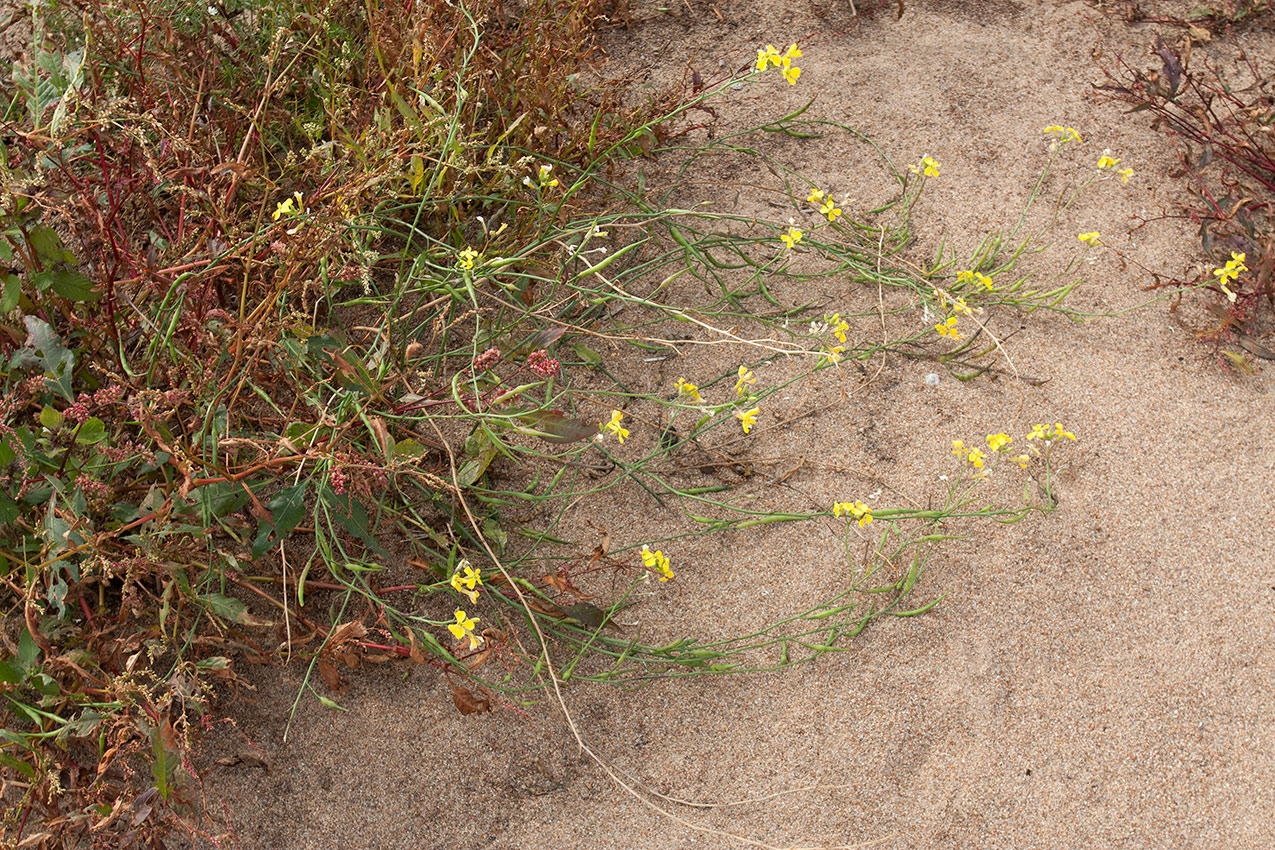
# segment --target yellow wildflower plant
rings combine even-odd
[[[481,257],[479,252],[470,247],[467,247],[458,253],[458,263],[461,268],[465,270],[473,270],[476,261]]]
[[[737,382],[735,386],[735,391],[738,397],[742,398],[745,394],[747,385],[755,384],[756,380],[752,372],[746,366],[740,366],[737,375]]]
[[[755,424],[760,411],[759,408],[753,408],[747,411],[736,411],[734,416],[740,420],[744,433],[747,435]]]
[[[471,604],[476,603],[479,595],[476,587],[482,585],[481,576],[481,569],[475,569],[471,567],[467,559],[462,559],[450,581],[451,586],[460,593],[469,597]]]
[[[1065,144],[1073,141],[1078,142],[1082,141],[1080,135],[1074,128],[1055,125],[1051,125],[1044,128],[1044,133],[1055,135],[1055,144]]]
[[[992,277],[978,273],[975,276],[976,281],[983,286],[986,290],[990,291],[994,289],[994,283]]]
[[[1113,170],[1121,161],[1120,159],[1111,157],[1109,149],[1104,149],[1102,156],[1098,159],[1097,168],[1100,170]]]
[[[287,215],[289,216],[298,214],[304,211],[303,204],[303,195],[298,191],[282,202],[278,203],[275,211],[272,216],[272,221],[277,221],[283,216]]]
[[[1120,175],[1122,183],[1127,184],[1129,180],[1135,173],[1133,169],[1128,167],[1115,172]]]
[[[819,189],[815,188],[807,198],[807,201],[813,204],[822,205],[827,197],[827,193]]]
[[[641,553],[642,560],[645,567],[658,573],[660,582],[669,581],[674,575],[670,566],[670,559],[659,550],[651,551],[648,546],[644,544]]]
[[[984,465],[984,460],[986,459],[986,455],[979,449],[971,449],[965,457],[970,464],[976,468],[981,469]]]
[[[703,401],[696,384],[691,383],[680,377],[676,382],[675,387],[679,395],[697,403]]]
[[[838,217],[842,215],[842,210],[838,207],[836,207],[833,201],[830,199],[822,204],[819,209],[820,213],[826,216],[829,222],[834,222]]]
[[[960,340],[962,336],[957,328],[958,321],[957,317],[953,316],[948,318],[946,321],[935,325],[935,329],[941,336],[955,340]]]
[[[838,365],[843,356],[847,346],[840,345],[828,348],[821,352],[831,365]]]
[[[1079,233],[1077,238],[1081,241],[1091,245],[1097,245],[1100,241],[1100,235],[1098,231],[1092,231]]]
[[[801,73],[801,69],[794,66],[783,67],[781,71],[782,76],[787,80],[790,85],[795,85]]]
[[[1248,271],[1248,267],[1244,265],[1247,254],[1231,252],[1231,258],[1223,268],[1215,269],[1213,273],[1218,279],[1219,286],[1231,302],[1236,302],[1237,294],[1227,287],[1228,282],[1237,279],[1241,272]]]
[[[989,447],[992,452],[996,452],[1001,450],[1013,442],[1013,438],[1003,432],[998,434],[988,435],[987,440]]]
[[[938,177],[940,172],[941,164],[928,155],[924,155],[919,164],[910,164],[908,167],[913,174],[922,173],[927,177]]]
[[[828,325],[831,332],[837,339],[841,343],[847,343],[847,338],[846,333],[849,329],[849,325],[843,320],[839,313],[834,313],[825,320]]]
[[[795,227],[789,227],[788,232],[779,236],[788,249],[792,249],[795,245],[801,241],[803,237],[803,231]]]
[[[612,433],[617,437],[618,441],[621,445],[629,435],[629,430],[622,427],[620,423],[623,415],[621,411],[617,410],[612,410],[612,415],[610,421],[600,426],[600,430],[605,433]]]
[[[1034,440],[1038,439],[1049,441],[1063,437],[1074,440],[1076,439],[1074,433],[1065,430],[1060,422],[1055,422],[1052,431],[1047,423],[1035,424],[1026,437],[1027,440]]]
[[[792,65],[792,60],[802,56],[802,52],[794,42],[781,54],[773,44],[769,44],[758,50],[757,59],[754,67],[757,72],[762,72],[771,67],[779,68],[783,77],[791,84],[795,84],[802,70]]]
[[[473,633],[479,618],[470,618],[463,609],[457,608],[454,613],[456,622],[448,625],[448,629],[458,641],[464,641],[467,637],[469,641],[469,649],[474,650],[481,646],[485,639]]]
[[[833,509],[834,516],[839,517],[850,515],[853,519],[857,520],[860,527],[864,527],[873,521],[871,510],[868,506],[860,501],[851,502],[847,501],[834,504]]]

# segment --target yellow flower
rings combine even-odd
[[[990,435],[986,437],[990,450],[994,452],[999,451],[1012,442],[1012,438],[1006,434],[1002,433]]]
[[[922,163],[924,166],[924,175],[927,177],[935,177],[939,176],[940,163],[939,163],[927,155],[922,159]]]
[[[457,608],[454,613],[457,622],[448,625],[448,629],[458,641],[463,641],[467,636],[470,642],[469,649],[476,649],[483,644],[484,639],[474,634],[474,628],[480,618],[469,618],[462,609]]]
[[[794,227],[790,227],[788,233],[782,234],[780,238],[789,249],[793,248],[803,237],[803,231]]]
[[[838,345],[827,349],[822,352],[823,356],[826,357],[830,364],[837,365],[841,360],[846,347],[842,345]]]
[[[1110,150],[1104,150],[1103,154],[1098,161],[1097,166],[1098,170],[1112,170],[1120,163],[1121,159],[1110,157]]]
[[[669,558],[659,550],[652,552],[647,545],[643,545],[641,555],[644,566],[661,574],[658,581],[667,581],[673,577],[673,572],[671,571]]]
[[[1026,438],[1027,440],[1042,439],[1048,439],[1049,435],[1048,436],[1047,426],[1043,424],[1036,424],[1029,433]]]
[[[964,299],[957,298],[952,301],[953,308],[957,313],[962,313],[967,316],[973,316],[973,311],[968,306]]]
[[[935,325],[935,329],[941,336],[957,340],[961,339],[962,336],[957,329],[958,318],[954,316],[947,319],[945,322]]]
[[[759,408],[753,408],[745,412],[736,411],[734,416],[740,420],[744,433],[748,434],[755,423],[759,412]]]
[[[759,49],[758,54],[757,61],[755,66],[757,71],[765,71],[769,65],[773,64],[776,68],[782,66],[782,59],[776,48],[771,44],[767,44],[764,49]]]
[[[984,286],[989,291],[993,290],[994,286],[993,279],[990,277],[980,273],[975,275],[977,282]]]
[[[559,184],[559,180],[551,178],[552,165],[547,164],[543,164],[539,167],[538,176],[540,186],[548,188],[557,187]]]
[[[702,402],[702,398],[698,390],[697,385],[688,382],[683,378],[679,378],[675,386],[679,394],[686,397],[695,402]]]
[[[293,193],[293,196],[278,204],[272,216],[272,220],[278,221],[281,216],[288,215],[294,215],[303,211],[302,200],[302,195],[299,191]]]
[[[1063,430],[1063,427],[1061,423],[1056,422],[1054,426],[1054,438],[1065,437],[1074,441],[1076,439],[1073,433]]]
[[[848,514],[858,521],[861,528],[873,521],[870,508],[860,501],[850,502],[847,501],[834,504],[833,509],[834,516],[839,517]]]
[[[971,283],[975,280],[975,272],[968,270],[958,272],[957,279],[958,284]]]
[[[968,451],[964,448],[964,444],[962,440],[953,440],[953,454],[964,458]]]
[[[825,192],[816,188],[812,190],[811,194],[808,196],[807,201],[813,204],[822,204],[826,196]]]
[[[737,376],[738,378],[735,387],[735,391],[739,397],[745,396],[745,386],[755,384],[755,378],[752,372],[742,365],[738,370]]]
[[[849,329],[849,325],[842,319],[838,313],[835,313],[827,319],[827,323],[830,327],[831,331],[836,337],[839,342],[846,343],[847,340],[846,333]]]
[[[966,459],[976,468],[983,468],[985,456],[979,449],[971,449],[966,456]]]
[[[842,214],[842,210],[836,206],[832,200],[829,200],[821,206],[819,211],[827,217],[828,221],[832,222]]]
[[[476,603],[479,595],[476,586],[482,585],[481,576],[481,570],[474,570],[466,559],[462,559],[450,581],[451,587],[470,598],[471,603]]]
[[[1127,184],[1129,180],[1134,174],[1134,170],[1131,168],[1125,168],[1116,172],[1121,176],[1121,182]]]
[[[1099,232],[1095,231],[1090,232],[1086,232],[1078,234],[1078,239],[1081,241],[1091,245],[1095,245],[1099,244]]]
[[[1050,125],[1043,129],[1046,134],[1052,134],[1056,136],[1059,142],[1064,144],[1073,141],[1082,141],[1078,132],[1074,128],[1055,125]]]
[[[624,439],[628,437],[630,432],[621,426],[622,412],[618,410],[612,410],[612,416],[610,421],[599,427],[604,432],[612,433],[617,436],[619,443],[623,443]]]
[[[479,252],[470,247],[467,247],[458,253],[459,265],[466,270],[473,270],[475,262],[480,256]]]
[[[1020,468],[1026,468],[1030,462],[1030,458],[1026,455],[1023,455],[1012,458],[1013,461],[1017,462],[1020,466]]]
[[[792,43],[786,50],[782,57],[782,63],[784,67],[788,67],[793,59],[802,57],[802,53],[796,43]]]
[[[782,76],[787,80],[790,85],[795,85],[801,73],[801,69],[794,66],[787,66],[787,65],[781,69]]]

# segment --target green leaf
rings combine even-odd
[[[4,277],[3,289],[0,293],[0,315],[6,314],[14,309],[19,303],[21,283],[20,278],[14,274],[9,274]]]
[[[602,356],[595,351],[582,343],[574,346],[575,353],[587,364],[596,366],[602,362]]]
[[[396,459],[402,459],[413,460],[422,457],[428,450],[417,440],[409,438],[399,442],[395,443],[392,453]]]
[[[20,684],[25,678],[23,672],[14,663],[7,661],[0,661],[0,683],[9,684]]]
[[[33,671],[39,658],[41,650],[32,637],[28,629],[22,628],[19,634],[17,658],[20,666],[28,672]]]
[[[106,431],[105,426],[102,420],[96,417],[90,417],[81,425],[76,434],[76,442],[82,445],[92,445],[102,441],[106,436]]]
[[[247,606],[240,600],[217,593],[210,593],[198,597],[214,614],[237,623],[242,622],[248,611]]]
[[[273,530],[270,529],[270,523],[265,522],[261,523],[257,537],[253,545],[254,556],[259,556],[288,535],[300,522],[305,514],[305,499],[310,479],[304,479],[298,484],[280,491],[275,496],[267,505],[273,519]]]
[[[51,287],[55,293],[71,301],[92,301],[100,297],[95,290],[95,284],[86,276],[77,272],[66,270],[56,270],[49,273],[51,280]]]
[[[36,769],[30,764],[7,754],[0,753],[0,764],[15,770],[31,779],[35,779],[36,775]]]
[[[518,420],[528,424],[531,428],[520,428],[521,432],[533,435],[550,442],[573,442],[597,436],[599,432],[598,426],[565,416],[561,411],[550,410],[548,411],[537,411],[519,415]]]
[[[20,513],[18,504],[6,493],[0,492],[0,526],[6,526],[16,522]]]
[[[61,240],[53,229],[46,225],[37,225],[28,232],[28,238],[38,257],[45,263],[55,263],[63,260],[65,250]]]
[[[65,420],[64,414],[50,406],[45,406],[41,411],[39,418],[40,423],[51,431],[55,431],[61,427]]]

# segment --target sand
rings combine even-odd
[[[895,358],[822,376],[805,390],[831,402],[795,426],[754,431],[757,456],[819,457],[828,467],[800,469],[780,487],[749,481],[760,505],[810,507],[884,488],[880,504],[937,493],[954,466],[949,442],[1058,419],[1076,433],[1060,479],[1061,510],[1011,526],[964,524],[968,539],[939,548],[915,598],[949,595],[927,616],[880,621],[851,643],[855,650],[778,674],[652,683],[639,689],[575,684],[562,693],[586,743],[641,790],[716,805],[790,792],[740,806],[692,807],[652,797],[662,814],[627,793],[580,749],[551,697],[519,717],[507,711],[460,717],[442,680],[423,668],[387,667],[354,675],[341,713],[304,698],[285,744],[283,720],[302,680],[299,668],[247,668],[256,699],[226,700],[203,759],[207,846],[254,848],[713,848],[754,847],[868,844],[884,848],[1179,848],[1275,846],[1270,790],[1275,784],[1275,528],[1271,487],[1275,474],[1270,363],[1248,377],[1229,372],[1161,304],[1088,324],[1036,313],[1005,346],[1021,373],[1048,380],[1038,387],[1013,377],[924,385],[932,364]],[[656,85],[677,79],[688,60],[707,75],[745,63],[759,44],[802,42],[800,84],[744,91],[719,103],[723,129],[739,128],[817,99],[811,114],[847,122],[871,134],[897,162],[930,154],[944,165],[916,211],[922,249],[946,237],[971,248],[988,228],[1011,222],[1043,160],[1045,124],[1074,125],[1086,140],[1079,163],[1110,147],[1138,172],[1128,186],[1104,182],[1069,212],[1061,234],[1095,229],[1128,259],[1175,277],[1205,261],[1189,223],[1161,219],[1131,233],[1130,226],[1184,196],[1168,177],[1178,154],[1145,120],[1095,98],[1090,87],[1119,52],[1144,69],[1158,26],[1125,24],[1083,3],[910,0],[898,21],[892,9],[856,20],[840,0],[698,2],[658,12],[652,4],[631,4],[632,28],[608,36],[609,71],[642,69]],[[804,524],[753,529],[672,547],[680,588],[661,592],[642,610],[657,626],[678,618],[726,634],[814,600],[837,583],[836,526]],[[687,524],[637,492],[580,504],[566,520],[585,550],[595,542],[584,521],[614,530],[627,543]],[[819,184],[872,196],[863,148],[841,141],[778,142],[773,151]],[[1097,252],[1070,306],[1108,312],[1145,302],[1148,276],[1110,250]],[[616,345],[617,369],[654,387],[674,379]],[[693,353],[672,369],[729,369],[739,350]],[[863,296],[839,282],[819,294],[838,304]],[[212,759],[249,752],[267,765],[216,766]],[[1270,32],[1254,35],[1253,56],[1275,56]],[[721,187],[711,199],[728,209],[738,193]]]

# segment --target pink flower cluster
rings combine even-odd
[[[539,376],[547,378],[559,375],[561,368],[560,361],[550,358],[546,350],[541,349],[531,353],[528,357],[526,362],[528,369]]]
[[[493,347],[485,351],[473,360],[472,368],[476,373],[492,367],[499,361],[502,355],[500,349]]]

